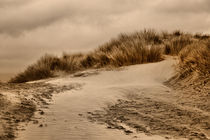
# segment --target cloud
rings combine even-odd
[[[38,1],[36,2],[22,7],[10,8],[6,9],[2,9],[1,14],[2,12],[0,19],[0,33],[15,34],[23,32],[26,30],[29,30],[37,28],[41,26],[46,26],[58,20],[64,18],[67,13],[61,8],[59,9],[55,7],[55,3],[53,6],[53,3],[45,3]]]
[[[139,17],[134,18],[138,18],[137,22],[141,22],[141,20],[150,22],[154,22],[151,17],[155,19],[163,16],[167,19],[177,18],[185,20],[186,16],[189,19],[194,17],[196,15],[208,14],[209,18],[210,8],[210,0],[185,0],[187,1],[179,0],[158,0],[154,1],[150,0],[94,0],[87,1],[77,0],[31,0],[30,2],[27,0],[4,0],[0,2],[0,7],[3,5],[8,7],[4,8],[0,8],[0,33],[14,36],[19,35],[22,33],[35,30],[39,28],[45,28],[54,24],[61,23],[65,20],[68,20],[69,24],[84,24],[101,28],[111,26],[117,23],[115,19],[119,19],[120,17],[124,17],[130,13],[134,13],[139,12]],[[131,16],[126,19],[133,18],[136,15],[130,15]],[[146,26],[151,23],[146,23],[145,26]],[[160,22],[165,23],[165,20]],[[149,18],[152,21],[148,21]]]
[[[159,0],[155,7],[156,10],[165,13],[169,13],[169,14],[173,13],[176,14],[178,13],[187,14],[191,13],[195,14],[206,13],[210,14],[210,1],[208,0]]]
[[[15,7],[24,5],[32,1],[26,0],[1,0],[0,3],[0,8],[5,8],[12,7],[16,6]]]
[[[123,14],[123,13],[131,10],[135,10],[137,7],[134,3],[139,3],[134,0],[129,1],[127,0],[120,0],[122,1],[116,0],[112,1],[112,0],[105,1],[101,0],[94,0],[86,2],[82,1],[79,2],[75,0],[47,0],[43,1],[39,0],[28,4],[25,6],[14,8],[1,9],[0,24],[0,33],[12,34],[16,34],[21,33],[25,31],[32,30],[40,27],[44,27],[66,19],[67,19],[71,22],[76,22],[81,19],[86,19],[87,24],[93,21],[102,24],[103,19],[108,20],[107,17],[110,15],[119,14]]]

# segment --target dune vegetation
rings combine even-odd
[[[194,43],[190,45],[185,48],[179,53],[179,57],[180,61],[179,60],[179,65],[180,71],[179,69],[180,78],[185,78],[190,76],[188,75],[198,75],[198,76],[194,78],[199,78],[204,77],[209,78],[210,76],[210,41],[206,42],[200,42]]]
[[[209,38],[208,40],[195,42],[189,45],[188,45],[180,51],[178,55],[179,61],[178,65],[177,74],[172,78],[168,81],[169,85],[170,85],[176,88],[185,88],[183,89],[193,88],[193,91],[201,93],[208,96],[210,88],[210,43]]]
[[[137,32],[130,34],[120,34],[117,38],[113,39],[106,43],[100,46],[96,49],[92,51],[87,53],[69,54],[64,54],[60,57],[50,55],[46,55],[42,57],[34,64],[28,67],[24,72],[20,73],[10,80],[9,82],[14,83],[21,83],[36,80],[52,77],[54,77],[56,72],[61,71],[69,73],[75,73],[75,72],[93,68],[116,67],[127,66],[129,65],[156,62],[163,60],[165,55],[178,56],[179,60],[179,64],[178,65],[179,69],[178,78],[186,78],[194,72],[199,77],[205,77],[209,76],[210,64],[210,36],[202,34],[194,34],[184,33],[180,31],[175,31],[171,33],[165,32],[156,32],[153,30],[142,30],[144,31]]]

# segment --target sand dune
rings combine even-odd
[[[89,70],[66,76],[39,81],[31,84],[35,84],[44,83],[45,86],[40,85],[29,89],[40,93],[38,97],[36,92],[26,95],[27,89],[24,92],[24,98],[30,99],[34,99],[33,103],[37,105],[37,112],[28,126],[22,126],[27,130],[18,132],[16,140],[51,140],[55,139],[92,140],[113,140],[120,139],[124,140],[137,139],[151,140],[152,139],[191,139],[189,138],[205,139],[209,139],[209,124],[210,120],[209,107],[204,103],[202,98],[193,98],[194,96],[190,94],[185,94],[184,91],[175,91],[165,85],[164,82],[171,78],[175,73],[175,66],[176,61],[171,57],[161,62],[129,66],[113,70]],[[52,98],[45,94],[49,95],[54,94]],[[6,89],[1,89],[2,94]]]

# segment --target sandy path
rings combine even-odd
[[[200,98],[199,100],[189,99],[187,94],[177,93],[163,84],[166,81],[174,74],[174,66],[175,61],[171,59],[167,59],[167,60],[157,63],[130,66],[125,68],[112,71],[94,70],[54,79],[46,80],[45,83],[59,87],[64,87],[68,85],[81,85],[81,87],[71,90],[64,91],[62,94],[57,94],[53,97],[53,101],[50,106],[49,104],[47,110],[41,107],[39,108],[45,112],[34,116],[37,120],[27,126],[25,131],[21,131],[18,136],[17,140],[55,140],[59,139],[68,140],[113,140],[120,139],[124,140],[137,139],[151,140],[166,139],[188,139],[192,138],[203,139],[208,139],[209,135],[209,124],[210,118],[209,111],[209,107],[203,106]],[[198,108],[197,103],[203,107],[199,107]]]
[[[146,89],[151,86],[156,86],[162,90],[168,90],[168,88],[164,87],[161,83],[166,80],[173,74],[172,61],[162,61],[164,62],[154,64],[138,65],[134,66],[126,67],[122,70],[110,71],[90,71],[76,74],[73,76],[66,77],[48,81],[48,83],[58,85],[62,85],[69,84],[78,83],[83,85],[80,90],[66,92],[55,97],[53,105],[49,106],[49,109],[46,110],[44,119],[38,121],[45,126],[40,128],[36,125],[32,124],[27,127],[26,131],[21,132],[17,140],[24,140],[29,139],[34,140],[38,139],[42,140],[53,139],[73,139],[77,140],[84,139],[89,139],[94,140],[99,139],[103,140],[112,139],[124,139],[126,140],[139,138],[150,139],[164,139],[164,137],[158,136],[147,136],[144,134],[139,134],[125,135],[124,131],[119,131],[107,129],[108,125],[105,126],[90,122],[87,118],[93,112],[107,106],[107,104],[112,104],[116,103],[118,99],[122,99],[125,98],[125,93],[121,91],[124,88],[135,92],[137,88]]]

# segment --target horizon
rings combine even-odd
[[[185,1],[177,0],[171,0],[170,2],[166,0],[156,0],[155,2],[151,0],[107,0],[109,1],[95,0],[85,2],[78,0],[33,0],[29,1],[25,0],[19,0],[18,2],[14,0],[4,0],[0,2],[0,12],[2,13],[0,16],[0,68],[0,81],[8,80],[10,77],[19,72],[24,70],[27,66],[35,62],[39,58],[46,53],[50,54],[59,55],[64,52],[68,53],[81,52],[79,51],[85,52],[93,49],[115,37],[121,33],[129,33],[148,28],[154,29],[158,31],[166,31],[180,30],[185,32],[210,34],[210,1],[206,0],[189,0]]]

